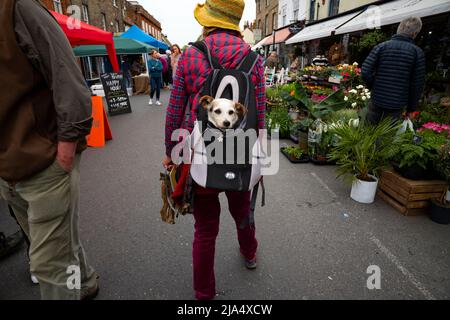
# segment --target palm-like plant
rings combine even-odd
[[[356,178],[365,181],[373,181],[372,175],[379,178],[381,170],[387,166],[389,160],[396,151],[393,141],[399,126],[399,125],[390,119],[386,119],[376,126],[365,123],[361,123],[358,127],[353,127],[350,123],[333,129],[333,131],[338,137],[338,141],[329,156],[331,160],[336,161],[339,167],[337,171],[339,177],[346,176],[351,182]]]

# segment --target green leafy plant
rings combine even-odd
[[[399,126],[398,124],[389,119],[385,119],[379,124],[375,126],[367,123],[362,123],[357,126],[345,123],[341,126],[331,129],[337,135],[337,141],[329,156],[330,160],[336,161],[339,167],[337,171],[338,177],[343,177],[352,182],[355,178],[365,181],[374,181],[369,175],[372,175],[379,178],[381,170],[387,166],[389,158],[391,159],[395,150],[392,143]]]
[[[358,44],[358,50],[361,51],[371,49],[377,45],[387,40],[389,38],[386,34],[379,30],[374,30],[376,31],[369,32],[363,35],[360,40]]]
[[[267,128],[270,132],[273,130],[279,130],[280,138],[285,138],[289,136],[290,132],[290,128],[292,121],[287,108],[278,106],[273,108],[266,116],[267,120]]]
[[[291,146],[289,147],[284,148],[284,152],[293,158],[297,160],[301,159],[303,156],[303,151],[298,147]]]

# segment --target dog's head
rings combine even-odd
[[[242,104],[234,102],[228,99],[215,99],[209,96],[203,96],[199,102],[202,107],[207,110],[208,117],[208,121],[212,123],[216,128],[221,129],[232,129],[244,116],[247,112],[247,110]]]

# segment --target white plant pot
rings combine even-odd
[[[356,201],[360,203],[369,204],[374,202],[375,201],[375,197],[378,185],[378,179],[373,176],[369,176],[372,178],[376,180],[377,181],[371,182],[364,181],[357,179],[359,180],[354,181],[352,186],[351,193],[351,198]]]

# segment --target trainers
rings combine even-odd
[[[87,291],[82,292],[81,295],[80,300],[83,301],[92,300],[96,298],[99,292],[99,288],[98,281],[96,281],[95,286],[86,290]]]
[[[161,105],[160,101],[156,101],[156,105]]]
[[[22,233],[22,231],[17,231],[17,232],[7,237],[3,234],[5,233],[0,233],[0,259],[5,257],[11,254],[20,248],[20,246],[23,242],[24,241],[24,237]]]
[[[148,105],[152,105],[153,103],[152,99],[150,99]]]
[[[250,260],[245,259],[245,265],[247,269],[251,270],[256,269],[257,266],[256,257],[254,259]]]

